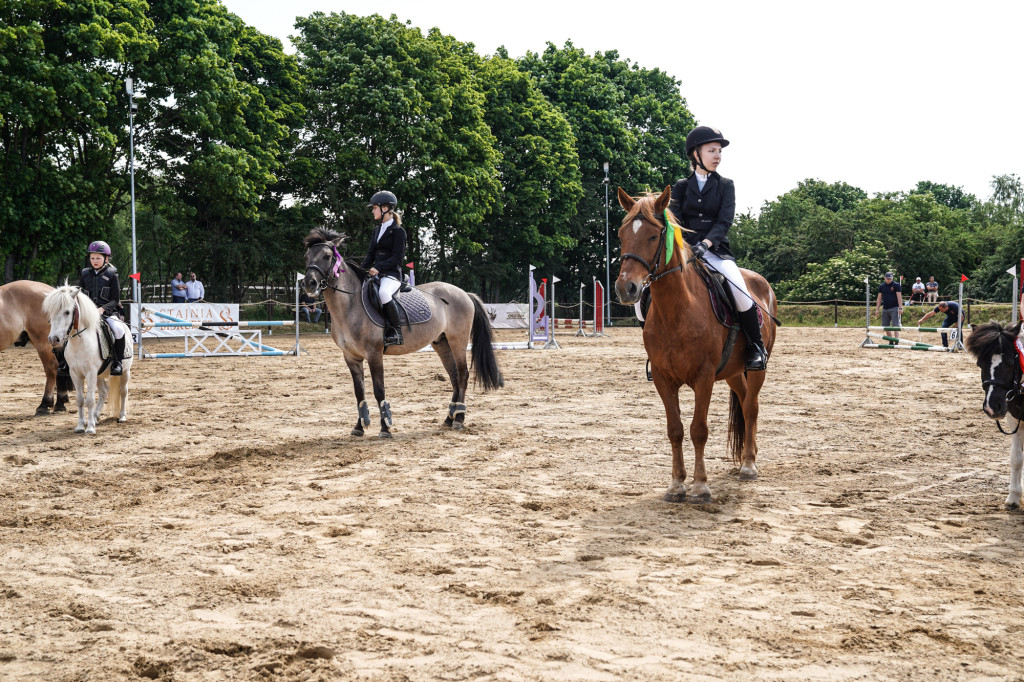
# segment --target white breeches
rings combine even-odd
[[[753,302],[739,268],[734,260],[720,258],[710,251],[705,253],[704,258],[714,269],[723,274],[731,287],[737,310],[741,312],[748,310],[753,306]]]
[[[380,277],[379,290],[379,297],[382,305],[391,301],[394,295],[401,288],[401,282],[393,277],[387,276]]]
[[[119,339],[123,338],[125,331],[124,325],[119,322],[116,317],[112,316],[106,318],[106,322],[112,333],[114,339]]]

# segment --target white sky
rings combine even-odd
[[[909,190],[921,179],[958,186],[982,200],[989,198],[991,176],[1012,173],[1024,176],[1024,86],[1020,73],[1024,4],[1019,0],[863,0],[842,3],[825,0],[721,0],[635,3],[603,0],[515,0],[496,4],[458,0],[222,0],[231,11],[262,32],[281,38],[290,53],[295,17],[318,11],[395,15],[425,31],[434,26],[488,55],[504,44],[513,58],[570,40],[588,53],[613,49],[644,68],[660,68],[682,82],[681,92],[698,122],[719,128],[731,142],[719,171],[736,182],[738,210],[755,210],[807,178],[846,182],[870,193]]]

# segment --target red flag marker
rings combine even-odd
[[[969,278],[966,275],[962,274],[961,277],[961,282],[968,281]]]
[[[414,269],[414,263],[412,262],[410,262],[406,264],[406,268],[407,267],[411,269]]]
[[[133,279],[141,283],[141,273],[134,273],[129,275],[129,278]]]

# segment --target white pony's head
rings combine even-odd
[[[49,342],[54,346],[61,346],[76,329],[79,333],[97,326],[102,321],[98,309],[88,296],[82,295],[79,287],[69,285],[66,280],[64,285],[55,289],[44,298],[42,307],[50,322]]]

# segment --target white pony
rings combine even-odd
[[[64,355],[69,367],[75,387],[79,418],[75,433],[95,434],[96,421],[107,401],[109,368],[97,375],[103,362],[100,356],[100,325],[104,324],[98,308],[79,288],[66,284],[50,292],[44,299],[42,306],[50,321],[49,342],[56,347],[66,343]],[[121,377],[119,401],[121,406],[118,422],[125,422],[127,418],[127,386],[130,377],[132,358],[122,360],[123,373]],[[94,399],[98,384],[99,400]]]

